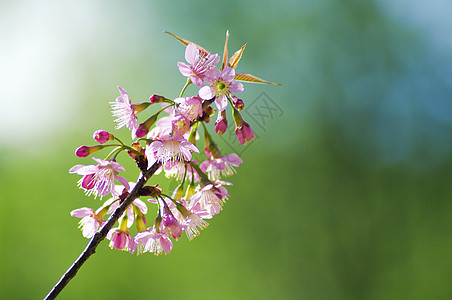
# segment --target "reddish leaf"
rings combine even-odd
[[[224,48],[223,58],[222,71],[225,68],[228,54],[227,47],[229,35],[229,31],[227,30],[226,34],[226,38]]]
[[[237,51],[236,51],[230,59],[228,63],[228,66],[235,69],[242,56],[244,50],[246,46],[246,44],[245,44]]]
[[[261,83],[275,85],[282,85],[280,84],[274,83],[266,81],[255,76],[248,74],[239,73],[235,75],[235,80],[250,82],[257,83]]]
[[[172,36],[178,40],[183,44],[186,46],[190,43],[195,44],[196,46],[204,55],[209,54],[211,53],[199,45],[188,40],[184,39],[181,38],[176,35],[171,33],[167,31],[163,31],[166,33]]]

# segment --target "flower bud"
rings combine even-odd
[[[142,102],[140,103],[132,104],[131,106],[133,110],[134,115],[142,111],[143,111],[151,105],[153,103],[146,102]]]
[[[188,187],[186,191],[185,197],[187,200],[188,201],[191,197],[192,196],[194,195],[196,190],[196,186],[194,182],[192,181]]]
[[[149,118],[144,122],[139,125],[135,133],[138,138],[144,137],[149,131],[153,124],[155,123],[160,112],[158,112]]]
[[[149,100],[150,100],[151,103],[158,103],[165,102],[165,100],[169,100],[164,97],[159,95],[154,94],[154,95],[151,96]]]
[[[94,140],[99,143],[102,144],[106,143],[106,142],[114,139],[114,135],[104,130],[98,130],[94,132],[93,137]]]
[[[237,137],[239,141],[242,145],[246,144],[247,142],[255,139],[254,133],[249,124],[245,122],[243,122],[242,126],[236,128],[235,132]]]
[[[94,146],[80,146],[80,147],[76,149],[75,153],[77,157],[86,157],[93,153],[98,151],[104,148],[104,146],[102,145],[98,145]]]
[[[197,129],[199,125],[199,122],[198,122],[191,126],[189,136],[187,140],[189,142],[195,145],[196,143]]]
[[[215,129],[216,133],[220,135],[224,134],[227,129],[227,123],[226,114],[225,110],[218,113],[217,119],[215,123]]]
[[[181,183],[174,191],[172,196],[173,200],[178,201],[180,201],[183,195],[184,187],[184,183]]]
[[[185,219],[186,218],[190,216],[190,212],[187,210],[185,206],[177,202],[175,204],[177,209],[182,215]]]
[[[174,216],[169,208],[165,202],[163,211],[164,211],[162,218],[162,225],[166,228],[167,228],[172,237],[177,240],[181,235],[183,230],[180,223],[179,222]]]
[[[156,218],[154,224],[154,225],[156,232],[160,232],[160,227],[162,220],[162,216],[161,218],[160,210],[159,213]]]
[[[234,106],[237,110],[241,111],[244,107],[244,102],[239,98],[234,95],[231,95],[231,99]]]
[[[135,220],[136,226],[138,232],[142,232],[147,230],[146,225],[146,220],[144,216],[137,215]]]

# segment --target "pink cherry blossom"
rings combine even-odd
[[[228,99],[227,99],[230,95],[230,93],[241,93],[244,89],[242,83],[234,80],[235,76],[235,70],[229,67],[225,67],[222,72],[216,69],[212,69],[206,73],[205,80],[211,85],[202,87],[199,91],[199,96],[205,100],[209,100],[215,97],[215,102],[216,106],[219,111],[223,111],[227,107]]]
[[[206,211],[201,209],[199,204],[197,204],[189,210],[188,209],[189,214],[186,220],[186,227],[185,231],[188,239],[191,240],[200,234],[200,230],[202,230],[206,228],[209,224],[208,222],[203,219],[210,219],[213,217]]]
[[[234,168],[239,166],[243,161],[237,154],[233,153],[219,158],[214,158],[206,160],[200,165],[201,170],[206,173],[208,173],[209,179],[213,180],[218,179],[222,176],[227,177],[232,175],[236,172]]]
[[[182,233],[185,229],[185,226],[180,224],[171,211],[166,203],[163,204],[162,222],[163,223],[161,223],[163,227],[173,238],[177,240],[182,234]]]
[[[178,104],[176,111],[177,113],[182,114],[190,121],[192,121],[196,119],[201,116],[202,116],[202,99],[197,96],[193,97],[187,97],[177,98],[173,101]]]
[[[190,128],[190,121],[182,114],[177,114],[173,116],[171,121],[172,129],[172,133],[175,135],[184,135]]]
[[[240,125],[242,126],[237,126],[235,131],[238,141],[243,145],[247,143],[249,141],[251,141],[255,139],[254,133],[249,124],[245,122],[244,122]]]
[[[119,228],[113,228],[108,232],[107,237],[110,241],[110,245],[109,243],[110,248],[114,249],[123,250],[127,250],[131,253],[132,253],[136,250],[137,245],[134,239],[130,237],[130,232],[128,231],[123,231]]]
[[[166,163],[164,167],[165,175],[168,178],[173,177],[177,180],[182,180],[184,176],[185,172],[186,174],[186,180],[191,181],[192,181],[192,177],[194,176],[193,182],[199,182],[199,176],[197,172],[192,167],[188,166],[186,171],[186,164],[183,162],[178,162],[170,162]]]
[[[168,161],[191,161],[192,157],[191,151],[199,153],[199,151],[196,146],[186,140],[183,136],[177,135],[170,136],[167,135],[160,137],[160,139],[153,142],[146,148],[146,156],[151,157],[155,154],[158,162],[165,163]]]
[[[161,118],[155,123],[155,127],[148,133],[147,138],[155,140],[158,139],[163,136],[171,134],[172,130],[172,126],[171,121],[172,123],[172,117],[170,116],[166,116]]]
[[[209,184],[199,189],[190,199],[191,200],[190,204],[188,208],[189,209],[193,208],[195,205],[199,204],[199,208],[202,210],[207,211],[210,215],[214,216],[220,212],[224,203],[220,197],[214,192],[216,188],[213,184]]]
[[[90,208],[85,207],[77,209],[70,212],[71,216],[81,218],[79,228],[81,228],[83,236],[86,238],[91,238],[99,229],[105,222],[102,217],[98,216],[94,210]]]
[[[101,198],[111,193],[114,197],[120,195],[115,190],[114,180],[116,180],[124,185],[128,190],[128,183],[126,179],[116,174],[121,171],[125,171],[125,169],[118,163],[114,161],[107,161],[97,158],[92,159],[98,163],[98,165],[76,165],[69,170],[69,173],[74,173],[83,176],[78,183],[79,187],[84,189],[87,195],[94,194],[96,198],[99,194]]]
[[[135,138],[135,132],[138,126],[136,116],[127,92],[125,90],[118,86],[120,92],[120,96],[116,98],[115,102],[110,102],[113,116],[115,117],[116,129],[119,129],[125,126],[132,132],[132,138]]]
[[[199,51],[195,44],[191,43],[187,45],[185,53],[185,58],[189,65],[185,63],[181,62],[177,63],[179,70],[183,76],[188,77],[195,85],[200,86],[204,86],[203,78],[206,72],[212,68],[219,62],[220,58],[217,54],[210,54]]]
[[[157,232],[154,227],[147,230],[148,231],[139,232],[134,238],[137,245],[138,250],[138,254],[146,252],[150,252],[156,254],[154,255],[159,255],[163,253],[168,254],[171,252],[173,245],[172,241],[168,236],[165,230],[161,230]]]

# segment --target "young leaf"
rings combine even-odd
[[[246,44],[245,44],[237,51],[236,51],[230,59],[228,63],[228,66],[235,69],[242,56],[244,50],[246,46]]]
[[[167,31],[163,31],[166,33],[172,36],[178,40],[183,44],[186,46],[190,43],[194,44],[204,55],[209,54],[211,53],[199,45],[188,40],[184,39],[181,38],[176,35],[171,33]]]
[[[281,84],[269,82],[265,80],[259,78],[255,76],[249,74],[237,73],[234,79],[236,80],[250,82],[257,83],[261,83],[275,85],[281,85]]]
[[[229,31],[227,30],[226,34],[226,38],[224,48],[223,58],[222,71],[225,68],[228,54],[227,47],[229,35]]]

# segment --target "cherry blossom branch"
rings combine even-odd
[[[118,207],[111,215],[106,222],[96,234],[92,238],[84,250],[81,254],[65,273],[44,299],[46,300],[55,299],[58,295],[76,274],[83,264],[87,261],[90,256],[94,254],[97,247],[102,240],[104,240],[110,230],[131,203],[139,196],[139,192],[144,186],[149,179],[157,170],[160,166],[160,163],[156,162],[142,174],[142,175],[135,186],[127,197],[122,202]]]

